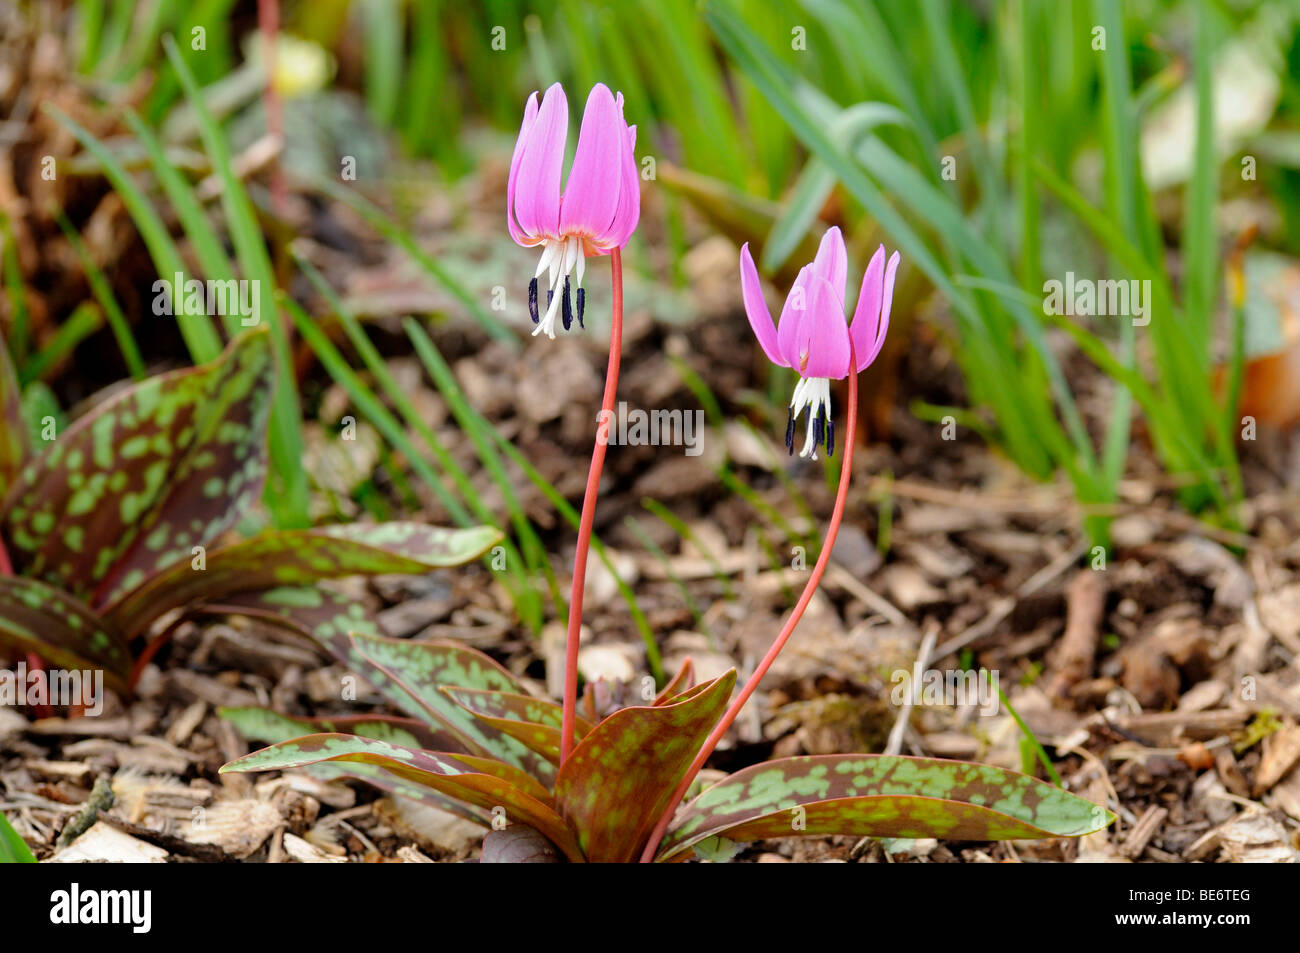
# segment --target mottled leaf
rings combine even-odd
[[[471,715],[442,691],[444,687],[478,689],[525,694],[522,684],[504,668],[483,653],[455,643],[436,641],[423,642],[366,635],[358,632],[352,637],[356,648],[369,663],[392,679],[384,690],[409,714],[430,719],[453,734],[471,751],[497,758],[524,771],[548,786],[555,777],[555,767],[544,757],[509,735]],[[395,688],[405,696],[393,694]]]
[[[597,725],[572,752],[568,760],[560,767],[555,786],[555,801],[560,811],[576,829],[580,845],[590,862],[626,862],[634,860],[700,747],[723,713],[735,683],[735,670],[729,670],[724,676],[702,685],[679,701],[659,707],[632,707],[619,710]]]
[[[517,740],[555,764],[559,764],[562,721],[562,707],[554,702],[516,693],[442,687],[442,691],[454,702],[480,720]],[[574,734],[575,742],[580,741],[594,726],[586,719],[575,717]]]
[[[318,734],[284,742],[248,755],[222,767],[221,773],[287,769],[325,761],[352,761],[376,765],[403,779],[429,788],[490,812],[501,807],[508,819],[534,827],[555,844],[572,860],[581,860],[582,856],[572,832],[545,798],[544,789],[541,798],[535,795],[540,786],[516,769],[484,759],[434,752],[426,752],[373,740],[338,734]]]
[[[390,699],[396,706],[425,722],[429,721],[426,710],[402,688],[375,667],[355,646],[351,637],[352,632],[375,636],[382,635],[381,628],[374,614],[352,596],[323,583],[316,586],[290,586],[232,595],[208,608],[259,618],[269,623],[282,625],[313,641],[379,693]]]
[[[434,569],[460,565],[477,558],[502,538],[494,528],[446,529],[410,522],[396,522],[373,525],[332,526],[319,529],[269,532],[207,553],[201,569],[188,558],[153,576],[102,613],[130,637],[144,630],[150,622],[168,611],[204,599],[217,599],[238,592],[311,584],[323,579],[360,575],[424,573]]]
[[[694,684],[694,673],[693,664],[690,658],[686,658],[678,672],[652,702],[653,706],[661,706],[668,703],[680,695],[691,689]]]
[[[886,755],[826,755],[778,759],[734,773],[706,790],[680,812],[662,842],[657,860],[669,859],[707,838],[720,837],[735,841],[803,835],[834,835],[991,840],[1078,836],[1103,829],[1114,816],[1091,802],[1026,775],[976,763]]]
[[[180,560],[190,560],[195,545],[209,545],[236,522],[260,493],[266,470],[266,426],[272,386],[272,366],[268,332],[264,329],[241,336],[217,359],[205,365],[155,377],[128,388],[75,422],[41,454],[25,463],[4,504],[3,530],[18,571],[60,586],[83,598],[93,594],[92,605],[104,605],[141,584],[153,573]]]
[[[287,586],[251,592],[233,594],[220,600],[219,607],[281,624],[299,632],[318,644],[343,664],[364,677],[379,691],[383,691],[380,683],[387,680],[374,677],[373,667],[353,646],[350,633],[354,631],[372,635],[381,635],[381,630],[377,620],[356,598],[325,583],[315,586]]]
[[[22,406],[21,391],[4,342],[0,339],[0,487],[8,487],[28,455],[28,442]]]
[[[277,743],[310,734],[325,733],[349,734],[409,747],[462,754],[459,744],[450,734],[433,730],[425,723],[416,719],[368,714],[312,718],[289,716],[263,708],[253,707],[221,707],[217,713],[233,724],[245,738],[266,743]]]
[[[492,820],[490,812],[463,802],[425,786],[398,776],[374,764],[352,761],[326,761],[303,766],[300,770],[320,780],[328,782],[358,781],[389,795],[402,797],[446,811],[485,827],[490,827]]]
[[[384,639],[373,616],[354,600],[325,586],[313,587],[286,587],[249,594],[239,594],[223,601],[229,608],[277,621],[306,634],[405,713],[450,733],[466,749],[503,759],[548,785],[554,780],[555,768],[548,760],[502,732],[474,718],[440,691],[441,686],[491,689],[523,694],[523,686],[506,670],[481,652],[453,643]]]
[[[316,733],[338,733],[355,735],[421,749],[461,753],[458,744],[447,734],[433,731],[425,724],[414,719],[369,715],[342,716],[331,718],[303,718],[286,716],[263,708],[248,707],[244,708],[219,708],[219,714],[231,722],[246,739],[272,744]],[[466,805],[431,789],[400,778],[372,764],[333,761],[308,765],[301,770],[323,781],[359,780],[390,794],[399,795],[446,810],[486,826],[492,821],[485,811]]]
[[[33,652],[57,667],[76,670],[103,670],[106,682],[115,690],[122,691],[131,672],[132,660],[125,640],[85,605],[62,591],[38,580],[19,577],[0,577],[0,642]]]

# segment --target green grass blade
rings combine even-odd
[[[394,222],[376,205],[357,192],[329,179],[318,178],[311,181],[316,188],[353,209],[386,238],[401,247],[426,274],[463,304],[469,313],[492,339],[503,344],[513,352],[522,350],[517,336],[488,311],[482,305],[451,273],[420,247],[408,233]]]
[[[174,275],[185,271],[184,259],[158,213],[131,177],[102,142],[52,104],[46,103],[44,109],[74,135],[85,149],[93,155],[130,214],[150,254],[160,278],[170,283]],[[176,315],[177,323],[192,359],[197,364],[213,360],[221,351],[221,340],[210,317],[205,314]]]
[[[91,258],[79,234],[60,210],[56,215],[56,219],[78,258],[92,293],[98,302],[107,319],[129,372],[134,380],[143,380],[146,375],[145,365],[129,324],[104,274]]]
[[[36,859],[27,845],[10,824],[5,816],[0,812],[0,863],[36,863]]]
[[[300,409],[289,343],[284,324],[277,313],[274,274],[264,238],[247,193],[235,173],[225,136],[208,110],[197,82],[169,35],[162,42],[199,124],[202,141],[222,186],[221,201],[233,245],[245,279],[256,282],[260,316],[270,321],[277,371],[277,385],[273,405],[270,432],[271,472],[268,481],[266,499],[280,529],[308,526],[308,486],[304,469]]]

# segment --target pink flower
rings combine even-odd
[[[554,338],[554,318],[562,302],[564,329],[571,327],[570,274],[575,274],[577,289],[577,316],[581,327],[586,295],[582,286],[586,255],[603,255],[626,244],[638,224],[640,205],[639,183],[634,155],[635,126],[628,127],[623,117],[623,94],[613,95],[603,83],[592,88],[587,101],[572,166],[562,192],[561,177],[568,131],[568,106],[564,91],[558,82],[547,90],[539,108],[536,91],[529,97],[511,164],[508,185],[508,227],[515,242],[526,247],[541,245],[544,249],[529,288],[529,309],[538,332]],[[548,306],[543,318],[538,316],[538,278],[548,272]]]
[[[830,408],[830,381],[863,371],[878,356],[887,333],[895,276],[900,257],[896,250],[885,265],[885,248],[880,245],[866,269],[851,326],[846,323],[844,303],[847,277],[847,252],[838,226],[826,231],[814,261],[801,269],[783,307],[779,322],[775,327],[765,301],[758,273],[746,243],[740,257],[743,302],[749,321],[767,358],[775,364],[795,369],[800,376],[791,400],[785,445],[793,455],[795,420],[806,407],[808,411],[807,435],[800,456],[816,458],[817,447],[824,444],[829,455],[834,453],[834,434]],[[850,337],[857,366],[850,368]]]

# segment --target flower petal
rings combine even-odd
[[[778,349],[784,364],[798,370],[800,357],[798,345],[799,329],[808,313],[809,305],[810,283],[813,277],[811,265],[805,265],[800,271],[785,301],[777,326]]]
[[[838,296],[842,311],[846,291],[847,271],[847,253],[841,231],[837,226],[833,226],[825,232],[813,265],[813,274],[828,281]]]
[[[609,229],[608,242],[609,247],[621,247],[629,241],[639,222],[640,202],[640,182],[635,157],[636,126],[629,126],[627,136],[627,146],[621,161],[622,168],[618,204],[613,221]]]
[[[544,235],[557,236],[559,232],[561,175],[568,130],[568,112],[566,95],[560,84],[556,82],[546,91],[521,156],[516,183],[515,213],[522,232],[535,237]]]
[[[844,378],[849,371],[850,357],[848,328],[844,319],[842,301],[831,284],[824,278],[812,277],[811,298],[807,315],[799,327],[797,338],[800,360],[796,368],[804,377],[838,379]]]
[[[527,244],[528,237],[517,223],[514,207],[519,169],[526,144],[538,113],[538,95],[535,90],[528,98],[521,127],[513,153],[510,168],[508,183],[507,212],[508,226],[512,238],[519,244]]]
[[[873,255],[864,274],[850,329],[859,371],[866,366],[867,356],[872,350],[878,334],[885,259],[885,250],[882,244]]]
[[[884,290],[880,297],[880,327],[876,335],[876,340],[865,360],[858,358],[858,372],[875,360],[880,353],[880,348],[885,346],[885,334],[889,334],[889,310],[893,303],[893,288],[894,276],[898,269],[898,251],[889,257],[889,264],[885,266],[885,283]]]
[[[742,248],[740,257],[742,296],[745,310],[752,328],[764,353],[771,362],[780,366],[789,366],[781,356],[778,347],[777,332],[764,297],[759,276],[747,243]]]
[[[626,127],[621,111],[608,87],[597,83],[591,90],[586,105],[573,164],[566,183],[560,216],[560,230],[565,233],[579,232],[597,239],[607,237],[619,203],[621,178],[624,172],[623,160],[627,148]]]

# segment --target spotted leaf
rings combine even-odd
[[[102,670],[109,685],[116,690],[123,691],[132,667],[132,661],[125,640],[85,605],[62,591],[38,580],[19,577],[0,577],[0,642],[37,654],[57,667],[75,670]]]
[[[319,718],[291,717],[263,708],[249,707],[219,708],[219,714],[234,725],[246,739],[272,744],[315,733],[340,733],[375,739],[404,746],[459,754],[462,750],[450,735],[431,730],[426,724],[414,719],[369,714]],[[438,807],[486,826],[492,821],[486,812],[461,803],[431,789],[397,777],[375,765],[356,762],[331,761],[305,766],[302,770],[324,781],[359,780],[390,794],[398,795]]]
[[[478,719],[518,741],[555,764],[559,764],[561,749],[562,708],[554,702],[516,693],[443,687],[441,691],[454,702]],[[577,716],[574,728],[575,742],[580,741],[594,726],[586,720]]]
[[[9,486],[28,455],[28,444],[25,420],[22,407],[22,398],[17,379],[4,343],[0,339],[0,487]]]
[[[166,566],[192,557],[192,547],[210,544],[238,520],[260,493],[266,470],[266,428],[273,381],[269,334],[264,328],[239,337],[219,358],[205,365],[150,378],[121,392],[78,420],[43,451],[24,465],[4,502],[1,526],[18,572],[58,585],[98,606],[108,604]]]
[[[583,859],[573,833],[550,804],[545,791],[520,771],[490,760],[443,753],[421,751],[374,740],[339,734],[316,734],[275,745],[243,757],[220,768],[222,773],[279,770],[330,761],[358,762],[375,765],[396,776],[491,812],[495,808],[502,808],[508,820],[529,825],[543,834],[573,861]]]
[[[382,635],[381,628],[373,613],[353,597],[332,587],[327,582],[316,586],[289,586],[252,592],[235,594],[207,607],[211,612],[216,610],[259,618],[269,623],[282,625],[315,642],[377,692],[388,698],[398,707],[422,721],[429,722],[427,712],[410,694],[377,669],[354,645],[350,633],[355,632],[376,636]]]
[[[694,672],[692,660],[688,657],[684,660],[680,669],[653,701],[653,706],[661,706],[667,704],[693,687],[694,683]]]
[[[103,610],[103,614],[129,636],[137,634],[165,612],[205,599],[217,599],[239,592],[311,584],[323,579],[360,575],[424,573],[434,569],[460,565],[479,557],[502,538],[495,528],[446,529],[410,522],[376,524],[335,526],[318,529],[268,532],[208,553],[201,565],[188,558],[153,576],[129,594]]]
[[[671,704],[655,707],[632,707],[619,710],[598,724],[571,753],[559,770],[555,786],[555,801],[560,811],[576,829],[579,843],[591,862],[627,862],[635,859],[705,738],[721,716],[735,683],[734,669],[719,678],[699,686]]]
[[[1079,836],[1102,829],[1114,819],[1109,812],[1091,802],[1026,775],[976,763],[886,755],[826,755],[778,759],[734,773],[706,790],[679,813],[661,845],[657,860],[671,859],[706,839],[719,837],[734,841],[803,835],[846,835],[988,841],[992,840]]]
[[[402,797],[446,811],[489,828],[493,820],[489,811],[465,803],[431,788],[395,775],[374,764],[351,761],[328,761],[304,766],[301,770],[323,781],[358,781],[389,795]]]
[[[442,685],[525,693],[522,684],[488,656],[456,643],[428,642],[382,638],[375,618],[353,599],[323,585],[316,587],[287,587],[236,595],[223,601],[223,607],[281,623],[312,638],[339,661],[404,712],[450,734],[467,750],[499,757],[550,785],[556,769],[548,760],[497,729],[474,718],[440,691]]]
[[[496,758],[525,771],[549,786],[555,775],[554,766],[543,756],[497,728],[474,717],[442,691],[442,687],[479,689],[525,695],[522,684],[504,668],[483,653],[455,643],[435,641],[423,642],[366,635],[359,632],[352,636],[356,649],[393,683],[385,690],[404,689],[405,699],[392,695],[408,714],[429,719],[454,735],[471,751]]]
[[[416,719],[368,714],[313,718],[289,716],[263,708],[253,707],[223,707],[218,710],[220,716],[231,722],[245,738],[266,743],[277,743],[310,734],[325,733],[342,733],[428,750],[461,753],[457,741],[447,733],[431,730],[427,724]]]

